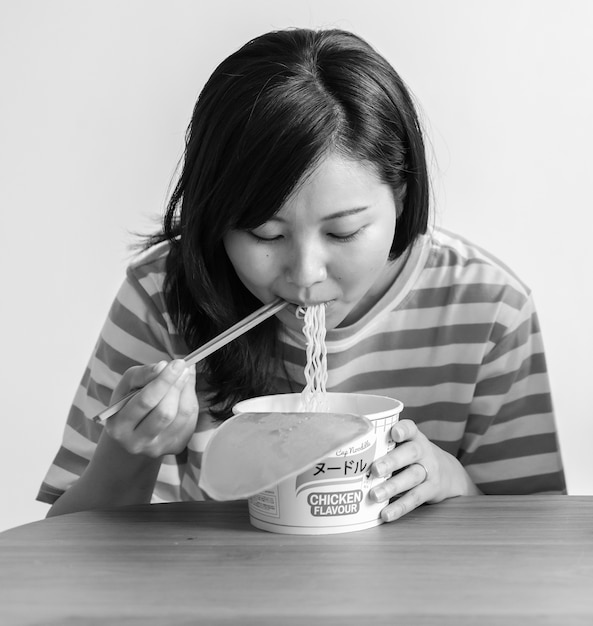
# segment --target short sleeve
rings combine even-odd
[[[182,342],[175,334],[165,311],[160,278],[154,274],[129,271],[126,279],[117,293],[76,393],[65,426],[61,445],[39,491],[37,499],[51,504],[80,477],[91,459],[104,426],[92,421],[94,417],[110,404],[112,393],[126,370],[132,366],[153,363],[178,357],[184,353]],[[162,472],[176,471],[174,462],[168,464],[164,461]],[[162,499],[173,499],[177,493],[162,493]],[[179,480],[169,480],[173,484]]]
[[[567,493],[560,453],[541,332],[532,297],[529,295],[510,326],[494,325],[490,345],[481,367],[459,456],[460,460],[478,487],[487,494]]]

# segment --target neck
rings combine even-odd
[[[410,250],[406,250],[402,255],[393,261],[388,261],[379,276],[362,299],[339,325],[341,327],[351,325],[363,317],[385,294],[393,284],[402,271],[409,257]]]

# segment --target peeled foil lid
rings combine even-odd
[[[199,487],[212,498],[219,501],[244,499],[260,493],[293,476],[309,469],[340,447],[348,445],[374,430],[370,420],[363,416],[344,413],[270,412],[266,413],[240,413],[228,419],[212,435],[203,454]]]

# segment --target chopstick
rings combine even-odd
[[[188,366],[194,365],[205,358],[276,313],[288,305],[288,302],[278,298],[272,302],[265,305],[188,355],[184,359]],[[93,418],[94,422],[103,423],[119,411],[134,396],[141,390],[137,388],[112,405],[103,410],[103,411]]]

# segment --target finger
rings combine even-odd
[[[152,380],[142,387],[125,405],[122,409],[107,422],[106,426],[110,435],[117,439],[122,440],[130,435],[138,425],[158,404],[185,368],[185,361],[177,360],[163,366],[162,362],[150,367],[145,366],[136,368],[131,368],[125,375],[129,384],[139,384],[152,376]]]
[[[156,379],[167,366],[167,362],[163,360],[152,365],[136,366],[131,367],[125,372],[112,395],[112,403],[125,396],[132,391],[142,389]],[[110,436],[118,440],[122,443],[133,431],[136,426],[144,417],[142,410],[134,410],[134,397],[122,407],[122,409],[106,422],[105,429]]]
[[[428,484],[422,483],[401,496],[395,501],[386,506],[381,512],[381,518],[386,522],[390,522],[400,518],[421,505],[427,502],[431,495],[432,489]]]
[[[158,403],[138,424],[135,429],[136,436],[149,441],[157,436],[171,425],[178,416],[179,412],[181,394],[188,381],[191,376],[191,372],[189,368],[185,368],[179,376],[168,388]]]
[[[157,363],[151,365],[134,367],[130,368],[126,374],[129,372],[128,386],[129,386],[130,390],[142,388],[155,379],[167,366],[167,361],[162,360]]]
[[[426,480],[427,475],[426,471],[422,465],[414,463],[402,471],[370,490],[369,496],[376,502],[384,502],[397,495],[404,493],[421,484]]]
[[[197,413],[199,408],[198,403],[195,386],[196,376],[195,366],[191,366],[189,369],[189,375],[180,393],[179,410],[179,414],[182,416],[186,416],[191,417]]]
[[[416,437],[419,431],[416,424],[411,420],[405,419],[396,423],[391,430],[391,436],[396,443],[407,441]]]
[[[198,403],[195,388],[195,367],[190,367],[178,380],[158,406],[145,419],[134,433],[142,443],[143,453],[154,458],[167,454],[178,454],[184,450],[194,432],[198,414]]]
[[[114,403],[132,391],[143,388],[147,384],[156,378],[163,370],[168,363],[164,360],[151,365],[137,366],[130,367],[123,375],[112,395],[111,402]]]
[[[172,423],[158,436],[156,441],[162,452],[163,448],[167,453],[174,454],[181,453],[187,446],[189,441],[194,433],[197,421],[199,407],[195,390],[195,369],[192,367],[192,374],[190,374],[183,388],[180,393],[177,415]]]
[[[186,369],[186,364],[184,360],[177,359],[168,363],[153,380],[144,385],[134,397],[126,404],[126,408],[143,418],[157,406],[172,386]]]
[[[153,428],[152,432],[148,430],[148,435],[157,436],[162,430],[179,430],[184,428],[186,423],[195,421],[199,409],[195,388],[195,367],[190,367],[178,380],[167,395],[150,415],[145,420],[147,424],[141,423],[143,427]],[[162,412],[162,416],[157,415]],[[165,416],[168,412],[169,417]]]
[[[372,468],[373,476],[380,477],[390,476],[394,472],[410,465],[420,459],[422,452],[421,447],[418,442],[412,440],[401,444],[387,454],[381,457],[374,462]]]

